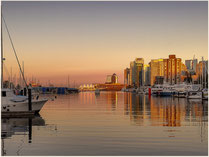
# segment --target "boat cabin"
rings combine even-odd
[[[14,92],[10,89],[6,89],[5,88],[1,89],[1,96],[2,98],[7,97],[14,97],[15,96]]]

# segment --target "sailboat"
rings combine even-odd
[[[2,8],[1,11],[1,55],[1,79],[1,110],[2,116],[7,115],[22,115],[33,114],[37,113],[41,110],[43,106],[48,100],[45,98],[39,98],[39,96],[35,97],[37,98],[32,98],[31,94],[31,90],[28,86],[24,78],[24,75],[20,66],[18,57],[13,44],[11,37],[6,24],[5,20],[2,15]],[[15,95],[13,90],[8,88],[3,88],[3,59],[4,61],[3,54],[3,40],[2,33],[3,35],[2,28],[2,23],[4,22],[10,41],[15,54],[16,59],[18,64],[24,81],[27,89],[28,89],[28,96],[21,96]]]

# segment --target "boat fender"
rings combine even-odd
[[[36,98],[37,101],[39,98],[39,94]]]

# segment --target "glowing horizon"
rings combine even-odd
[[[200,62],[202,55],[207,61],[208,57],[208,1],[196,2],[150,2],[152,1],[145,2],[141,1],[129,2],[77,2],[73,1],[55,2],[33,2],[3,1],[3,14],[6,20],[16,49],[21,62],[24,61],[26,78],[35,77],[42,83],[49,82],[59,85],[66,85],[68,74],[72,85],[74,81],[78,84],[95,83],[104,83],[107,75],[115,73],[119,76],[119,82],[123,84],[123,70],[129,66],[130,62],[139,57],[144,58],[146,65],[153,59],[168,58],[168,54],[175,54],[177,58],[182,58],[183,62],[187,59],[192,59],[194,54]],[[19,76],[17,64],[4,27],[3,25],[3,38],[5,63],[8,72],[5,72],[5,76],[12,70],[13,75]]]

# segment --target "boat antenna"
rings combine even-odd
[[[23,78],[23,80],[26,86],[26,87],[28,91],[28,86],[25,79],[21,66],[19,62],[19,61],[16,51],[14,47],[14,45],[9,32],[6,22],[3,16],[3,14],[1,14],[2,18],[4,23],[9,37],[13,50],[18,64],[21,74]]]

